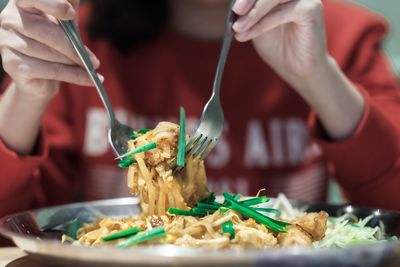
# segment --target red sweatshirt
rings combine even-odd
[[[327,176],[332,175],[340,183],[349,200],[357,204],[400,209],[400,161],[400,97],[395,79],[379,46],[387,30],[386,24],[379,18],[357,7],[333,1],[325,1],[325,7],[328,47],[331,54],[365,98],[366,106],[362,120],[353,136],[343,142],[330,142],[324,136],[309,106],[258,56],[250,43],[234,43],[229,56],[222,84],[222,102],[226,117],[226,129],[222,139],[207,160],[207,169],[211,188],[217,192],[226,191],[254,194],[261,188],[265,188],[270,196],[282,191],[292,198],[311,200],[324,199]],[[0,181],[0,215],[40,206],[128,195],[124,170],[119,169],[107,141],[107,117],[95,89],[63,83],[61,92],[50,105],[44,120],[35,155],[23,157],[9,150],[4,143],[0,143],[0,161],[2,173]],[[85,30],[85,20],[90,10],[86,7],[81,10],[81,30],[86,42],[103,63],[99,70],[105,77],[104,85],[120,120],[136,128],[153,127],[161,120],[177,121],[180,105],[187,109],[189,129],[196,123],[210,94],[221,43],[196,41],[171,32],[165,32],[152,42],[136,48],[130,54],[121,54],[105,41],[91,41]]]

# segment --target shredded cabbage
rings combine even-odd
[[[330,217],[328,221],[328,226],[325,235],[325,237],[321,240],[313,243],[314,247],[319,248],[341,248],[350,246],[354,245],[358,245],[373,244],[388,241],[385,239],[383,239],[384,234],[379,226],[373,228],[365,225],[373,218],[373,214],[355,223],[350,222],[347,215],[335,218]]]
[[[373,214],[363,219],[358,219],[357,217],[347,214],[340,217],[329,217],[328,222],[327,229],[325,233],[325,237],[321,240],[313,243],[314,248],[341,248],[356,245],[362,245],[379,243],[398,239],[395,237],[390,237],[386,238],[384,226],[382,222],[374,228],[367,226],[368,222],[373,218]],[[279,194],[272,207],[281,211],[281,218],[288,220],[294,219],[304,214],[304,210],[295,209],[284,194]],[[352,223],[357,220],[359,220],[355,223]]]

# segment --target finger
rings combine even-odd
[[[292,1],[294,0],[258,0],[247,14],[241,17],[234,23],[233,28],[238,33],[247,31],[248,30],[252,27],[259,22],[260,18],[261,19],[273,9],[280,4],[281,4]]]
[[[70,59],[64,55],[53,49],[47,46],[28,37],[22,35],[16,32],[7,32],[0,28],[0,34],[1,38],[0,47],[11,47],[15,50],[27,56],[34,57],[46,61],[65,64],[68,65],[78,65]],[[97,69],[101,62],[94,60],[92,65]]]
[[[76,12],[79,8],[80,2],[80,0],[68,0],[68,2],[72,5]]]
[[[27,56],[17,51],[10,48],[4,48],[2,52],[4,68],[11,77],[16,81],[22,83],[37,79],[61,81],[86,86],[92,86],[93,84],[87,72],[82,68],[78,66],[72,66],[59,63],[50,62]],[[105,79],[100,75],[99,75],[102,80]]]
[[[281,5],[277,7],[263,18],[255,25],[247,31],[235,34],[235,37],[238,41],[243,42],[256,38],[256,37],[281,25],[291,22],[295,21],[296,14],[298,14],[299,8],[300,5],[298,1],[294,1]]]
[[[76,64],[82,66],[82,62],[73,48],[66,36],[64,32],[58,24],[54,23],[43,17],[35,14],[31,14],[23,10],[20,10],[20,16],[14,19],[4,18],[2,22],[2,28],[15,31],[34,40],[47,46],[52,48],[70,59]],[[92,61],[93,62],[99,61],[98,60],[91,51],[90,53]]]
[[[254,5],[257,0],[236,0],[236,1],[232,9],[234,12],[240,16],[247,14]]]
[[[70,2],[66,0],[17,0],[16,2],[17,6],[23,9],[28,10],[39,10],[44,13],[51,15],[57,18],[67,20],[73,20],[76,16],[76,12],[74,8]]]

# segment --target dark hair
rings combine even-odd
[[[167,0],[89,0],[92,10],[88,23],[88,31],[90,36],[95,39],[104,39],[108,41],[115,47],[122,52],[128,52],[137,44],[153,39],[163,30],[166,25],[168,17],[168,5]]]

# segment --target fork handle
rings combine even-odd
[[[235,2],[235,0],[231,0],[229,8],[229,13],[227,19],[226,27],[222,46],[215,76],[213,87],[213,97],[217,97],[219,100],[220,94],[220,89],[221,85],[222,75],[224,71],[226,61],[231,44],[233,37],[233,33],[232,26],[235,21],[236,21],[237,17],[237,16],[232,10],[232,8]]]
[[[116,120],[112,107],[106,92],[97,74],[96,70],[95,70],[88,54],[84,46],[75,24],[72,20],[59,20],[59,22],[66,35],[77,53],[94,84],[97,91],[104,105],[104,106],[108,113],[110,124],[111,126],[115,124]]]

